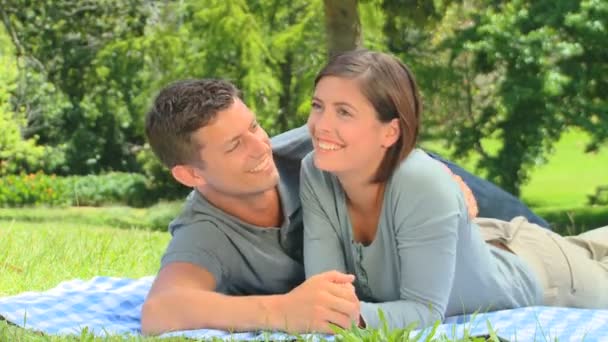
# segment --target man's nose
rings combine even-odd
[[[251,154],[256,156],[260,156],[267,153],[269,148],[267,140],[268,140],[265,134],[260,134],[250,133],[249,138],[249,143]]]

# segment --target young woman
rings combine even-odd
[[[360,304],[360,324],[376,327],[380,324],[378,310],[382,309],[390,327],[405,327],[412,322],[423,328],[452,315],[544,304],[608,308],[608,226],[577,238],[565,238],[518,218],[510,222],[485,219],[472,220],[467,213],[467,203],[458,185],[439,163],[415,147],[419,131],[422,104],[414,78],[406,66],[390,55],[358,49],[335,57],[317,76],[308,124],[315,150],[303,160],[300,192],[304,214],[304,257],[307,278],[328,270],[335,270],[356,275],[354,285]]]

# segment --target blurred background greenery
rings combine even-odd
[[[243,90],[245,101],[257,114],[265,129],[272,135],[304,124],[308,113],[314,75],[332,53],[362,47],[393,53],[411,66],[422,89],[425,105],[422,145],[439,152],[520,197],[555,225],[595,226],[608,224],[608,107],[608,2],[599,0],[514,0],[508,1],[452,0],[208,0],[200,1],[102,0],[94,1],[58,0],[0,0],[0,171],[0,206],[13,207],[33,205],[68,206],[121,204],[145,208],[162,200],[180,200],[186,191],[177,185],[151,154],[143,135],[143,117],[157,91],[168,83],[183,78],[228,78]]]

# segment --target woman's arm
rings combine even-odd
[[[339,227],[335,227],[332,223],[326,211],[330,208],[323,208],[320,196],[329,196],[329,191],[325,188],[321,188],[322,175],[316,170],[312,164],[312,160],[310,154],[303,162],[301,173],[300,195],[303,213],[304,232],[303,237],[304,251],[304,262],[306,278],[326,271],[333,270],[345,273],[346,271],[344,249],[338,235]]]
[[[326,210],[331,208],[323,208],[320,196],[330,196],[326,189],[319,195],[318,191],[324,189],[318,186],[323,183],[316,183],[320,178],[313,179],[312,176],[323,177],[313,166],[309,156],[307,165],[305,158],[302,167],[300,193],[303,212],[304,230],[304,263],[307,282],[329,271],[337,271],[339,275],[344,275],[346,271],[344,249],[339,237],[338,231],[339,227],[332,223],[330,218],[327,214]],[[352,324],[358,324],[360,317],[360,303],[353,286],[354,276],[347,282],[339,283],[335,282],[331,285],[338,288],[330,292],[332,301],[343,304],[332,307],[333,314],[341,319],[329,322],[346,329]]]
[[[368,326],[377,327],[381,325],[378,315],[378,309],[382,309],[390,328],[404,327],[412,323],[418,323],[418,327],[426,327],[444,318],[453,284],[456,264],[459,222],[466,213],[461,210],[456,186],[447,175],[429,172],[422,175],[408,175],[407,179],[396,179],[391,186],[390,202],[392,218],[386,219],[390,224],[391,232],[395,237],[396,255],[400,269],[399,290],[400,300],[381,303],[362,303],[361,313]]]
[[[404,327],[412,323],[417,323],[419,328],[426,327],[438,320],[443,320],[453,282],[456,257],[456,250],[457,234],[449,228],[455,225],[455,217],[446,216],[440,219],[430,220],[421,225],[403,230],[397,235],[397,246],[401,273],[400,282],[400,300],[381,303],[361,303],[361,313],[367,326],[374,327],[382,326],[378,314],[378,308],[383,311],[390,328]]]

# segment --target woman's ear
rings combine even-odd
[[[199,173],[194,167],[186,165],[175,165],[171,170],[173,177],[180,183],[190,188],[199,187],[206,183],[204,176]]]
[[[396,143],[401,135],[401,129],[399,123],[399,119],[395,118],[385,125],[384,139],[382,147],[389,148]]]

